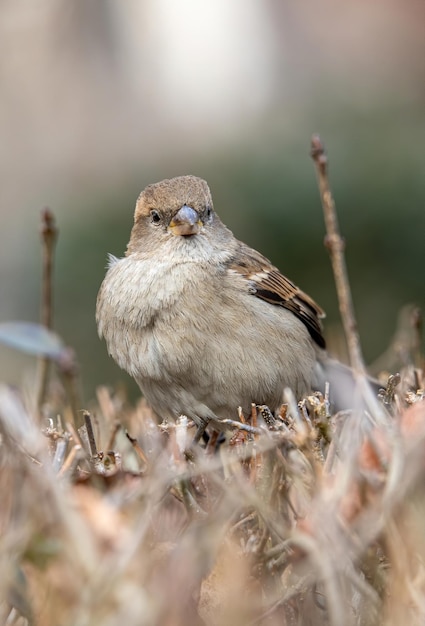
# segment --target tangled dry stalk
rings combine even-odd
[[[51,626],[101,626],[265,625],[376,625],[423,624],[425,620],[425,394],[417,312],[406,320],[415,341],[394,344],[391,350],[405,365],[389,381],[377,400],[367,385],[337,232],[331,233],[340,261],[333,259],[342,278],[344,320],[353,361],[367,408],[331,414],[327,397],[316,394],[297,404],[289,391],[279,416],[272,416],[266,407],[252,407],[252,415],[242,415],[225,443],[218,445],[214,434],[205,446],[191,447],[194,430],[187,418],[160,427],[142,399],[133,409],[119,393],[100,387],[96,401],[85,412],[77,411],[76,368],[72,353],[62,346],[54,354],[60,376],[52,376],[47,386],[44,372],[38,389],[30,393],[0,386],[0,480],[1,484],[0,621],[5,624]],[[320,142],[316,137],[312,144],[322,190],[327,186],[328,209],[330,195]],[[45,301],[45,320],[50,315]]]

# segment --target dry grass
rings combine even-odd
[[[425,404],[422,393],[402,392],[406,379],[396,387],[401,391],[385,399],[379,421],[364,412],[328,415],[325,399],[314,395],[300,407],[284,405],[281,417],[272,420],[253,415],[255,433],[239,430],[216,450],[214,445],[189,449],[193,431],[185,419],[161,429],[142,400],[134,410],[107,389],[99,389],[98,401],[86,423],[92,426],[100,449],[92,450],[84,442],[86,427],[80,429],[82,442],[68,421],[72,412],[59,392],[44,409],[51,416],[40,430],[37,412],[31,413],[18,392],[0,388],[1,462],[1,623],[50,625],[111,624],[141,625],[344,624],[424,624],[425,615],[425,500]],[[125,436],[124,425],[132,436]]]
[[[184,416],[175,424],[159,426],[143,400],[131,408],[120,394],[102,387],[88,413],[77,412],[75,366],[68,350],[63,352],[57,373],[47,382],[44,367],[39,388],[27,393],[0,385],[0,624],[49,626],[178,626],[315,625],[421,625],[425,623],[425,415],[423,358],[419,351],[417,317],[406,317],[410,332],[396,334],[397,339],[386,354],[390,363],[398,355],[405,364],[399,376],[392,377],[378,401],[366,391],[367,408],[331,415],[327,399],[317,394],[297,405],[289,393],[279,416],[274,417],[263,407],[253,409],[219,446],[213,434],[207,445],[191,447],[194,427]],[[366,385],[360,371],[358,384],[363,394]],[[399,337],[415,337],[400,344]]]

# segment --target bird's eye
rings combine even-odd
[[[150,213],[152,223],[157,224],[161,221],[161,217],[158,211],[154,210],[151,210]]]

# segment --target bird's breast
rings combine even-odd
[[[315,357],[311,339],[305,327],[291,312],[261,300],[250,294],[247,283],[240,277],[200,264],[189,263],[176,265],[162,261],[152,264],[127,257],[114,263],[107,273],[98,297],[97,314],[99,333],[105,337],[109,353],[123,369],[136,379],[143,391],[150,393],[151,402],[157,401],[165,389],[189,390],[219,414],[220,403],[237,408],[244,398],[273,406],[277,404],[284,387],[290,386],[299,397],[308,389]]]
[[[96,316],[99,334],[105,338],[109,352],[119,365],[135,377],[149,372],[153,377],[160,376],[159,368],[174,354],[191,355],[191,346],[197,346],[197,351],[202,347],[196,321],[191,328],[185,321],[185,311],[193,299],[199,298],[208,306],[206,292],[201,294],[206,285],[208,273],[202,266],[192,263],[178,264],[161,260],[154,263],[127,257],[114,262],[107,272],[98,296]],[[179,348],[184,342],[184,350]],[[200,321],[202,326],[202,315]]]

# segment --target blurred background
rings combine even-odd
[[[218,213],[237,236],[263,252],[327,311],[326,329],[331,348],[340,350],[340,325],[333,279],[327,253],[323,246],[324,224],[309,147],[311,134],[319,131],[330,157],[332,186],[347,247],[347,259],[364,352],[370,363],[387,348],[401,306],[410,302],[425,306],[425,4],[415,0],[388,0],[383,4],[360,0],[204,0],[85,0],[81,2],[66,0],[0,0],[0,218],[0,322],[13,319],[38,320],[40,303],[41,253],[38,234],[40,210],[48,205],[55,213],[60,230],[55,267],[55,326],[66,342],[75,348],[80,362],[86,400],[93,398],[97,384],[123,381],[133,395],[137,392],[129,378],[112,363],[97,336],[94,317],[96,295],[103,277],[107,252],[122,256],[128,240],[136,198],[145,185],[171,176],[192,173],[208,180]],[[35,362],[0,346],[0,377],[12,383],[22,381],[23,371],[31,371]]]

